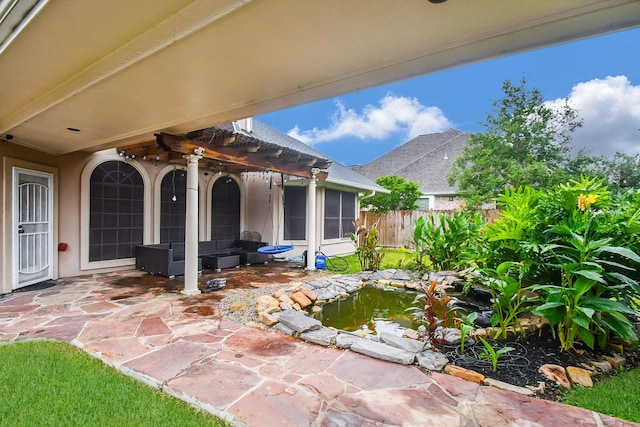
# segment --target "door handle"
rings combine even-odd
[[[23,226],[22,225],[18,225],[18,234],[23,234],[24,232]]]

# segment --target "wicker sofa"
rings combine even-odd
[[[266,243],[235,239],[222,239],[220,240],[202,241],[198,243],[198,272],[200,273],[203,267],[219,270],[234,267],[243,264],[247,265],[268,262],[268,255],[257,252],[258,248],[266,245]],[[172,278],[178,275],[184,275],[185,269],[185,244],[181,242],[146,245],[140,245],[136,247],[136,269],[149,272],[151,274],[159,275]]]

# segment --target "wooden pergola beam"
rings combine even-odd
[[[312,172],[311,167],[302,165],[296,162],[289,162],[278,157],[271,157],[263,155],[259,152],[253,153],[249,152],[245,152],[237,148],[229,146],[226,147],[215,144],[199,144],[195,141],[182,136],[161,133],[156,135],[156,142],[159,147],[168,152],[176,153],[180,157],[187,154],[193,154],[198,147],[204,149],[203,158],[215,161],[234,164],[253,170],[269,170],[274,172],[283,173],[299,177],[312,178]],[[326,180],[328,173],[325,171],[319,171],[316,175],[317,179],[322,180]]]

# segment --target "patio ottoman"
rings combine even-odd
[[[204,268],[208,268],[215,269],[218,273],[222,269],[227,268],[238,267],[240,264],[240,256],[232,254],[217,254],[213,255],[206,255],[202,256],[202,265]]]

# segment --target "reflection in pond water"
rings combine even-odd
[[[322,311],[311,315],[321,321],[324,326],[351,332],[356,332],[360,331],[361,335],[378,335],[383,332],[387,332],[401,336],[406,328],[416,329],[422,324],[414,319],[414,311],[406,311],[411,307],[417,307],[424,308],[424,299],[415,300],[418,293],[414,291],[390,287],[366,286],[350,295],[348,298],[335,300],[322,305]],[[449,313],[447,326],[452,326],[454,316]],[[453,294],[457,297],[463,299],[458,292]],[[441,319],[442,312],[435,314]],[[459,314],[464,315],[464,310]]]

